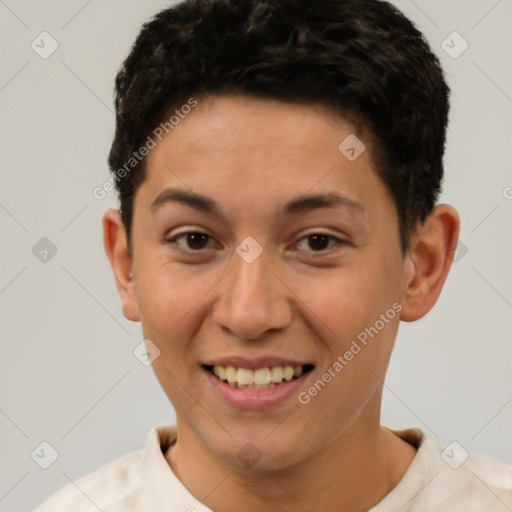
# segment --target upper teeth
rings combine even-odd
[[[289,366],[284,366],[265,367],[254,370],[243,368],[237,368],[230,366],[225,367],[220,365],[213,366],[213,372],[219,379],[227,381],[231,384],[236,384],[246,386],[255,385],[280,384],[283,380],[290,381],[295,377],[299,377],[303,371],[302,366],[295,367]]]

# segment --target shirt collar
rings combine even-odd
[[[151,490],[153,501],[148,509],[159,510],[172,510],[178,512],[211,512],[213,511],[196,499],[176,476],[169,465],[164,455],[168,447],[176,441],[177,435],[177,430],[175,426],[163,425],[154,427],[149,434],[147,444],[143,456],[142,464],[144,477],[147,481],[146,484]]]

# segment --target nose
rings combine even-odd
[[[219,292],[220,296],[216,302],[213,317],[214,322],[225,330],[229,331],[239,339],[250,340],[261,339],[267,331],[283,329],[290,325],[293,314],[293,307],[289,290],[278,277],[276,272],[269,266],[269,263],[262,253],[252,264],[247,262],[237,255],[235,255],[232,269],[223,280]]]

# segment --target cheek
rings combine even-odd
[[[301,287],[299,296],[304,297],[305,308],[303,313],[316,323],[314,328],[321,337],[321,350],[327,355],[322,360],[322,373],[330,371],[336,375],[318,403],[338,404],[334,408],[348,414],[367,400],[379,384],[379,378],[383,379],[388,365],[398,327],[400,309],[397,280],[394,275],[396,267],[385,261],[366,261],[362,256],[358,263],[337,270],[324,277],[315,276],[307,281],[295,280]],[[331,379],[330,375],[325,375],[325,379]]]
[[[301,296],[307,297],[305,313],[315,323],[313,329],[322,336],[319,345],[319,352],[324,354],[318,374],[317,379],[328,382],[325,385],[318,381],[305,391],[311,399],[311,404],[320,423],[338,425],[342,418],[352,418],[370,402],[375,405],[378,401],[378,393],[388,365],[398,327],[398,311],[400,306],[396,299],[395,291],[386,282],[380,271],[370,270],[366,266],[363,272],[353,268],[345,273],[340,271],[337,275],[325,280],[316,279],[302,285]]]
[[[398,288],[398,279],[392,276],[393,269],[388,265],[374,261],[366,263],[362,261],[357,265],[352,265],[321,275],[294,279],[297,295],[302,298],[305,307],[322,321],[331,333],[341,340],[346,340],[357,335],[360,331],[377,321],[381,313],[385,313],[399,297]]]
[[[136,294],[139,312],[145,336],[155,339],[155,343],[160,346],[162,350],[177,349],[182,340],[191,339],[187,332],[195,329],[194,318],[198,313],[214,283],[207,279],[189,272],[175,265],[171,268],[171,264],[154,264],[145,266],[138,272],[136,288]]]
[[[178,410],[187,410],[194,407],[195,402],[192,398],[195,394],[191,388],[191,393],[183,393],[183,386],[187,383],[193,382],[194,367],[185,363],[193,354],[193,340],[200,326],[199,317],[203,314],[206,303],[205,296],[212,285],[200,278],[191,276],[175,265],[173,269],[168,265],[148,265],[137,276],[136,294],[144,338],[149,339],[157,346],[160,352],[158,358],[153,361],[153,369],[160,384],[169,399]]]

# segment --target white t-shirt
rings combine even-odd
[[[419,428],[402,430],[388,429],[417,448],[417,453],[405,475],[395,488],[368,512],[512,512],[512,468],[491,458],[480,455],[468,455],[456,445],[451,444],[444,448],[436,441],[426,437]],[[164,452],[176,439],[176,428],[172,426],[162,426],[151,429],[145,449],[131,453],[113,461],[102,468],[66,486],[40,506],[35,512],[157,512],[213,512],[209,508],[194,498],[173,472],[164,456]]]

